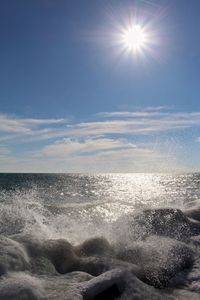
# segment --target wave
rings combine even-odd
[[[199,209],[193,210],[194,219],[191,218],[191,211],[183,211],[171,208],[151,209],[129,213],[121,216],[112,222],[109,229],[112,239],[107,240],[105,236],[91,237],[83,241],[77,237],[76,243],[67,239],[68,230],[65,234],[65,238],[52,238],[37,231],[20,230],[20,228],[11,234],[9,229],[6,235],[0,235],[0,274],[1,278],[0,285],[0,299],[27,299],[31,300],[52,299],[131,299],[137,296],[137,299],[190,299],[199,299],[200,287],[200,262],[199,258],[200,242],[200,232]],[[38,210],[43,218],[42,224],[48,228],[47,224],[54,215],[44,208],[40,212],[40,207],[29,201],[34,212]],[[29,217],[35,215],[30,211]],[[26,217],[21,221],[26,222]]]
[[[68,299],[72,300],[109,299],[136,299],[140,300],[156,299],[177,300],[200,299],[200,219],[199,196],[199,175],[184,175],[176,177],[169,175],[110,175],[100,176],[34,175],[27,176],[11,175],[7,181],[3,175],[3,188],[1,188],[0,203],[0,300],[39,300]]]

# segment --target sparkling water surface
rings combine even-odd
[[[195,294],[189,294],[191,299],[198,299],[200,288],[199,236],[192,238],[188,249],[188,240],[181,237],[184,233],[181,228],[181,222],[186,218],[182,213],[174,215],[175,219],[168,214],[166,208],[175,209],[180,209],[185,213],[193,208],[199,215],[200,199],[200,173],[190,174],[83,174],[2,174],[0,176],[0,237],[2,242],[1,255],[11,251],[11,260],[15,247],[12,241],[19,239],[22,244],[32,245],[32,239],[37,248],[43,242],[52,240],[65,239],[75,248],[88,239],[96,237],[106,238],[115,250],[115,252],[132,247],[140,251],[144,261],[148,258],[149,268],[161,270],[166,269],[169,275],[174,263],[179,266],[184,263],[183,253],[187,253],[189,261],[194,255],[194,262],[191,268],[176,276],[175,283],[175,291],[173,286],[172,288],[174,294],[171,299],[180,300],[187,299],[187,290]],[[133,223],[137,218],[137,214],[142,216],[144,210],[154,211],[155,208],[165,208],[161,211],[159,223],[166,236],[155,234],[144,240],[146,234],[153,224],[151,219],[141,219],[143,223]],[[10,273],[7,278],[0,283],[0,296],[1,294],[1,285],[3,293],[10,275],[14,284],[21,280],[26,280],[28,275],[32,283],[37,279],[41,282],[40,272],[41,267],[33,257],[33,273]],[[53,280],[55,284],[52,291],[45,289],[49,299],[65,299],[67,293],[63,284],[63,277],[56,276]],[[171,225],[174,221],[180,229],[180,239],[185,243],[179,242],[179,236],[172,240],[176,228]],[[45,285],[49,286],[50,277],[44,273],[42,279]],[[44,272],[49,272],[48,266],[49,262],[43,264]],[[151,254],[159,256],[151,261]],[[169,228],[162,224],[167,224],[169,216]],[[67,278],[71,280],[73,274],[69,274]],[[6,243],[10,243],[11,248],[7,248]],[[174,255],[170,249],[176,249]],[[182,288],[176,291],[178,284]],[[5,255],[1,262],[5,263]],[[74,292],[73,283],[70,287]],[[169,265],[166,256],[169,255]],[[192,220],[193,224],[198,221]],[[188,224],[185,220],[184,226]],[[108,265],[112,263],[107,260]],[[11,290],[15,291],[13,285]]]
[[[13,223],[19,224],[24,222],[24,226],[23,230],[30,230],[36,226],[42,232],[50,228],[52,236],[54,231],[61,237],[66,230],[71,232],[72,236],[76,237],[75,231],[85,229],[84,236],[91,233],[91,230],[97,233],[102,230],[102,224],[107,224],[115,220],[122,215],[137,210],[148,208],[173,207],[183,209],[198,206],[200,197],[200,174],[195,174],[99,174],[95,175],[73,174],[0,174],[0,200],[2,204],[0,211],[3,220],[8,219],[10,220],[8,228],[9,233]],[[77,230],[77,217],[81,226]],[[16,231],[18,226],[14,226]]]

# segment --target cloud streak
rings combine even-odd
[[[51,145],[45,146],[39,154],[45,157],[55,157],[57,156],[62,157],[66,157],[70,155],[74,156],[75,155],[95,155],[99,152],[103,152],[111,150],[113,151],[125,149],[129,148],[133,148],[136,146],[125,140],[119,139],[118,139],[117,139],[95,138],[97,139],[87,139],[83,141],[67,139],[62,142],[53,144]]]
[[[159,149],[154,149],[149,145],[140,144],[136,145],[131,145],[128,140],[97,139],[99,140],[85,140],[84,142],[76,141],[68,141],[52,145],[46,146],[35,152],[26,153],[25,155],[9,156],[11,157],[5,155],[1,160],[1,171],[10,172],[8,171],[23,172],[82,172],[95,173],[104,172],[156,172],[173,171],[178,170],[176,163],[175,157],[170,155],[166,156],[164,152],[159,151]]]
[[[87,138],[99,135],[106,137],[115,134],[123,136],[124,135],[130,135],[132,136],[157,134],[189,128],[197,126],[200,126],[200,112],[192,112],[188,113],[178,112],[164,112],[156,109],[154,110],[149,110],[130,112],[126,111],[116,112],[102,112],[97,114],[95,120],[73,123],[69,123],[67,119],[25,119],[15,118],[0,114],[0,141],[3,141],[16,139],[20,142],[32,142],[60,138],[69,138],[73,137],[80,138],[82,137]]]
[[[92,119],[82,122],[69,122],[68,119],[29,119],[21,118],[0,114],[0,163],[1,171],[48,172],[127,172],[151,172],[182,169],[177,161],[178,154],[176,147],[172,148],[170,144],[166,147],[162,146],[162,142],[155,142],[157,138],[164,137],[166,133],[177,132],[181,130],[200,126],[200,112],[175,112],[163,110],[162,108],[150,109],[139,111],[102,112],[90,117]],[[195,141],[199,141],[198,137]]]
[[[31,119],[18,118],[10,116],[4,114],[0,114],[0,132],[15,133],[27,134],[31,132],[36,127],[46,125],[51,125],[60,124],[64,122],[64,119],[37,119],[29,118]]]

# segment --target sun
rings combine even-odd
[[[144,28],[143,29],[140,25],[136,25],[134,24],[123,30],[122,36],[122,40],[121,40],[123,47],[127,49],[130,52],[136,53],[137,52],[141,52],[146,46],[147,48],[148,40],[148,35]]]

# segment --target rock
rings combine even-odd
[[[200,247],[200,235],[196,236],[193,236],[191,239],[191,241],[195,246]]]
[[[198,207],[196,208],[184,210],[184,214],[188,217],[198,221],[200,222],[200,207]]]
[[[170,237],[179,240],[183,240],[189,236],[193,235],[193,224],[180,210],[176,209],[156,209],[154,210],[145,210],[142,215],[142,216],[137,219],[137,220],[141,225],[146,227],[147,231],[152,235],[153,234]]]
[[[192,266],[194,260],[193,253],[190,247],[183,243],[169,238],[159,237],[155,236],[146,239],[146,240],[141,242],[135,243],[132,246],[122,250],[118,254],[118,258],[132,263],[140,266],[141,270],[141,277],[147,283],[156,287],[162,287],[167,286],[171,278],[175,276],[179,272],[183,270]]]
[[[77,272],[72,272],[67,274],[56,276],[54,276],[48,277],[46,281],[44,286],[46,295],[48,300],[83,300],[83,298],[80,291],[84,283],[92,279],[94,277],[84,272],[75,271]]]
[[[6,272],[11,271],[20,271],[24,270],[29,269],[29,258],[23,246],[21,245],[17,242],[9,238],[4,237],[0,235],[0,275],[4,275]]]
[[[118,297],[123,293],[124,287],[124,278],[125,272],[120,270],[121,269],[116,269],[107,272],[91,280],[83,286],[81,293],[83,295],[83,299],[86,300],[98,299],[98,296],[105,299],[113,299]]]
[[[156,235],[173,238],[182,241],[190,240],[189,239],[191,236],[200,234],[200,224],[191,220],[184,215],[180,210],[176,209],[168,209],[151,209],[145,210],[139,213],[131,214],[121,217],[117,220],[115,224],[118,235],[119,240],[126,242],[130,240],[142,240],[151,235]]]
[[[19,273],[12,274],[0,282],[0,299],[3,300],[46,300],[48,299],[44,296],[44,292],[41,286],[40,281],[35,278],[23,273],[17,272]]]
[[[105,299],[132,300],[186,300],[190,299],[195,300],[199,299],[199,294],[184,290],[168,289],[157,289],[143,282],[136,277],[133,273],[126,269],[116,268],[104,273],[101,275],[92,279],[89,281],[82,284],[82,288],[80,291],[83,297],[83,300],[101,300]]]
[[[72,245],[65,240],[63,239],[60,239],[56,240],[47,240],[44,245],[44,252],[48,259],[52,262],[56,269],[59,273],[64,274],[70,272],[79,270],[79,259],[74,252]]]
[[[136,265],[129,262],[127,262],[119,260],[113,258],[96,256],[97,257],[91,257],[81,258],[80,263],[79,270],[87,273],[92,275],[93,276],[98,276],[107,271],[118,268],[122,270],[127,269],[139,278],[143,278],[141,274],[140,266],[136,266]]]
[[[17,234],[12,236],[12,239],[19,242],[25,247],[26,251],[29,255],[30,259],[30,271],[35,274],[48,274],[50,275],[57,274],[57,272],[54,265],[50,259],[47,255],[46,250],[46,243],[48,242],[42,241],[33,235],[25,234],[27,235]]]
[[[115,259],[110,257],[98,256],[97,255],[88,257],[84,257],[80,258],[74,253],[72,245],[65,240],[47,240],[45,243],[45,248],[44,252],[46,256],[53,264],[58,272],[62,274],[65,274],[69,272],[79,271],[87,273],[93,276],[98,276],[104,272],[116,267],[125,268],[131,269],[134,274],[137,274],[137,276],[140,276],[140,272],[139,267],[132,264]]]
[[[83,285],[81,293],[83,296],[83,300],[113,299],[126,300],[136,299],[139,300],[149,299],[156,300],[168,299],[167,297],[163,299],[163,295],[156,291],[156,289],[148,285],[141,281],[137,278],[131,273],[128,270],[114,269],[103,274],[102,275],[90,280],[90,281]]]
[[[82,256],[104,255],[109,256],[110,256],[114,254],[114,251],[112,247],[106,239],[102,237],[95,237],[97,238],[92,238],[87,240],[80,245],[75,248],[75,251],[77,255]]]
[[[47,258],[43,256],[39,257],[31,258],[30,263],[30,269],[31,273],[39,275],[58,275],[58,273],[55,268],[55,267],[51,261]]]
[[[36,257],[43,255],[44,249],[44,240],[43,242],[35,236],[29,234],[23,235],[25,234],[15,234],[17,235],[12,235],[11,238],[16,241],[22,244],[25,248],[29,256]]]

